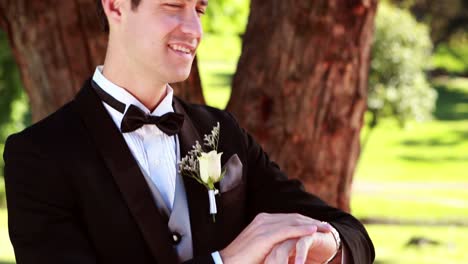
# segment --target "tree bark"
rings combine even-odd
[[[24,87],[29,97],[33,119],[37,121],[54,111],[72,98],[80,88],[85,79],[90,77],[96,66],[103,63],[107,42],[107,34],[102,31],[96,12],[95,0],[68,0],[64,1],[52,0],[31,1],[23,0],[1,0],[0,5],[0,26],[8,35],[11,48],[19,67]],[[187,82],[179,85],[175,92],[185,99],[195,98],[192,102],[202,103],[201,86],[195,64],[195,69]]]
[[[241,123],[260,143],[270,155],[290,177],[299,178],[305,183],[307,190],[317,194],[328,203],[348,211],[352,178],[360,150],[359,136],[366,108],[367,84],[374,19],[377,4],[377,0],[323,0],[275,1],[251,0],[251,12],[244,37],[242,54],[234,77],[232,94],[227,109],[235,114]]]

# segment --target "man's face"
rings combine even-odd
[[[131,0],[126,0],[122,13],[121,24],[118,38],[124,45],[124,56],[128,56],[127,61],[134,64],[127,68],[136,70],[142,74],[154,74],[154,78],[165,83],[171,83],[183,81],[188,77],[195,54],[203,33],[202,31],[200,17],[204,13],[207,6],[207,0],[142,0],[139,6],[135,9],[131,11]]]

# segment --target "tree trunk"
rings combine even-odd
[[[33,1],[21,0],[1,0],[0,5],[0,26],[7,32],[12,50],[19,67],[24,87],[29,97],[34,122],[54,111],[72,98],[81,86],[85,79],[90,77],[96,66],[103,63],[107,41],[107,34],[102,31],[96,13],[95,0],[68,0],[64,1],[50,0]],[[175,92],[182,95],[184,99],[195,97],[194,102],[202,103],[201,86],[195,64],[195,69],[192,75],[186,83],[178,86],[185,88],[177,88]]]
[[[327,202],[349,212],[349,202],[352,177],[360,150],[359,136],[366,108],[367,84],[374,19],[377,4],[377,0],[324,0],[274,1],[252,0],[249,21],[244,37],[242,54],[233,81],[232,96],[227,109],[235,114],[241,123],[260,143],[270,155],[290,177],[299,178],[305,183],[307,190],[317,194]]]

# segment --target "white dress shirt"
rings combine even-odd
[[[131,152],[135,158],[141,170],[146,177],[150,179],[160,192],[167,208],[172,211],[175,193],[177,166],[177,161],[179,157],[175,157],[177,152],[176,145],[177,136],[169,136],[161,131],[156,125],[145,125],[135,131],[122,134]],[[135,105],[147,114],[160,116],[169,112],[174,112],[172,105],[173,89],[168,85],[166,95],[153,112],[147,109],[143,104],[127,91],[108,80],[102,73],[102,66],[99,66],[94,73],[93,80],[107,93],[119,101],[126,105],[125,112],[131,104]],[[124,114],[103,102],[106,109],[109,113],[117,127],[119,128]]]
[[[177,165],[180,158],[178,139],[177,135],[169,136],[161,131],[156,125],[145,125],[135,131],[122,134],[130,150],[137,162],[140,169],[146,178],[150,180],[158,189],[168,209],[172,211],[174,201],[177,171]],[[147,114],[159,116],[163,115],[169,112],[175,112],[172,106],[173,96],[173,90],[168,84],[166,87],[166,94],[155,110],[151,112],[136,98],[123,88],[118,86],[110,81],[102,74],[103,66],[98,66],[95,71],[93,77],[93,81],[103,90],[117,100],[126,105],[125,113],[132,104],[139,108]],[[124,115],[109,105],[103,102],[105,108],[118,128],[120,129],[120,125]],[[211,254],[216,264],[223,264],[219,252],[215,252]]]

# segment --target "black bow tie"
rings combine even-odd
[[[134,131],[146,124],[153,124],[157,126],[160,130],[170,136],[177,134],[180,130],[183,124],[184,120],[184,115],[178,113],[170,112],[165,114],[161,116],[155,116],[149,115],[145,113],[135,105],[130,105],[128,109],[125,113],[121,123],[121,127],[120,128],[122,133],[125,133]],[[110,106],[123,114],[125,110],[126,105],[121,102],[117,100],[107,93],[101,88],[93,81],[92,85],[98,95],[101,99],[103,101]]]
[[[140,109],[134,105],[130,105],[123,118],[121,124],[121,131],[124,133],[131,132],[140,128],[146,124],[153,124],[157,126],[160,130],[170,136],[177,134],[180,130],[184,121],[184,117],[182,114],[171,112],[165,114],[161,116],[154,116],[146,114]]]

